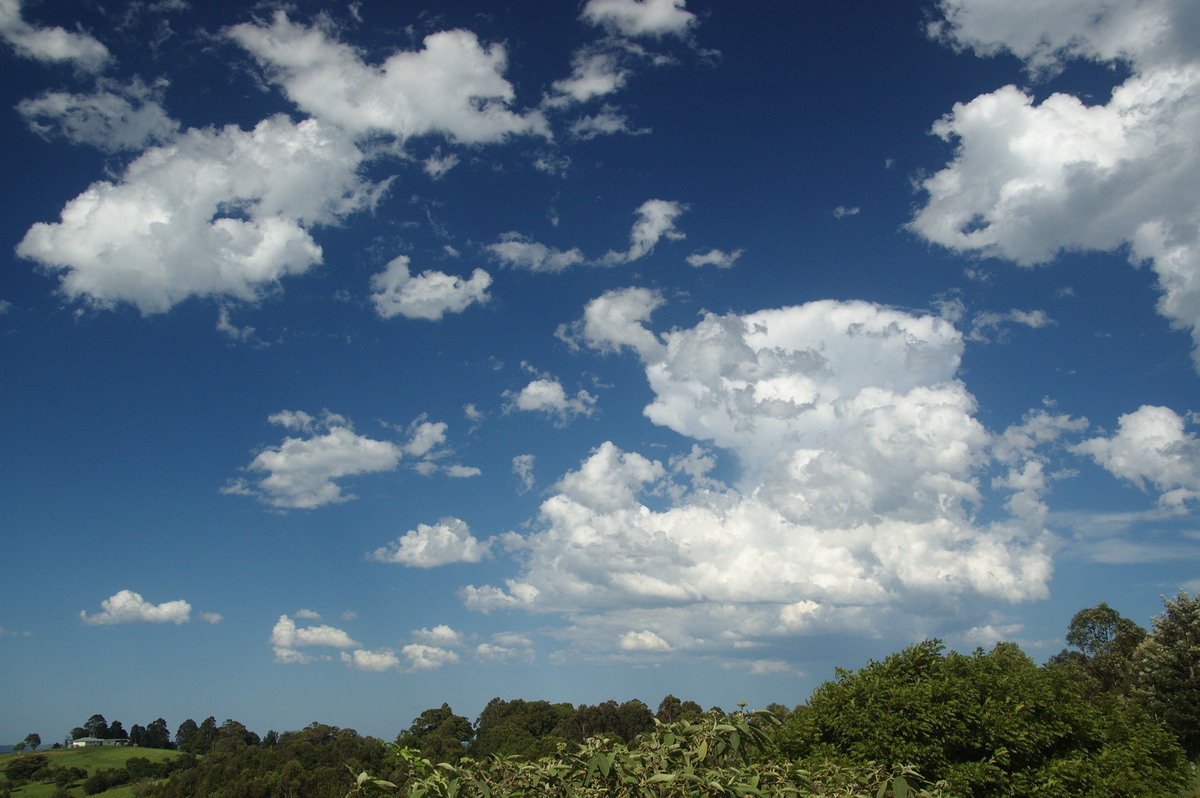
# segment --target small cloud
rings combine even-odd
[[[444,473],[451,478],[468,478],[482,475],[481,469],[477,467],[458,465],[457,464],[448,466],[444,468]]]
[[[1018,325],[1036,329],[1040,329],[1056,323],[1042,310],[1025,311],[1013,309],[1006,313],[982,312],[973,317],[971,331],[966,335],[967,340],[979,342],[1006,341],[1008,331],[1004,329],[1005,325]]]
[[[341,652],[340,657],[341,661],[356,669],[375,672],[383,672],[400,668],[401,660],[391,649],[387,648],[374,651],[359,649],[349,652]]]
[[[666,652],[672,650],[671,646],[659,635],[649,630],[643,630],[638,632],[630,631],[621,636],[619,643],[619,648],[624,651],[651,652]]]
[[[411,669],[415,671],[438,669],[448,664],[457,663],[460,659],[457,653],[440,647],[421,644],[410,644],[402,647],[402,654],[408,658]]]
[[[372,301],[379,316],[386,319],[397,316],[434,321],[440,320],[446,313],[461,313],[473,304],[488,302],[491,298],[488,292],[492,279],[486,271],[476,268],[469,279],[431,270],[414,277],[409,272],[409,257],[402,255],[390,261],[385,270],[371,277]]]
[[[702,253],[698,252],[688,256],[686,262],[690,265],[697,268],[710,265],[722,269],[732,268],[744,252],[744,249],[738,249],[730,253],[714,248]]]
[[[455,154],[450,154],[443,157],[439,153],[426,159],[424,163],[424,169],[425,173],[435,180],[440,180],[443,176],[460,163],[460,158]]]
[[[20,0],[3,0],[0,4],[0,36],[21,56],[37,60],[59,62],[68,61],[87,71],[100,71],[109,60],[109,51],[105,46],[90,35],[70,32],[60,27],[41,27],[33,25],[22,18]]]
[[[659,38],[670,36],[686,37],[697,20],[695,15],[685,9],[685,0],[589,0],[582,11],[581,18],[591,24],[605,27],[630,38],[645,36]]]
[[[448,517],[433,525],[419,524],[415,530],[410,530],[387,546],[376,549],[369,557],[375,561],[387,563],[397,563],[412,567],[429,568],[452,563],[466,562],[477,563],[490,554],[490,541],[482,542],[470,534],[468,525],[460,519]]]
[[[294,614],[296,618],[310,620],[320,620],[321,616],[320,613],[307,609],[302,608]]]
[[[183,600],[168,601],[158,605],[147,602],[140,594],[130,590],[122,590],[101,602],[102,612],[90,616],[84,611],[80,612],[81,621],[88,625],[110,625],[141,622],[182,624],[190,621],[191,604]]]
[[[433,627],[432,629],[426,628],[419,629],[412,632],[413,637],[426,644],[442,647],[458,647],[464,645],[466,641],[466,636],[447,625],[443,624]]]
[[[205,612],[200,615],[201,619],[210,624],[215,624],[219,623],[224,619],[222,615],[218,613]]]
[[[515,232],[502,234],[499,241],[486,247],[492,256],[503,264],[513,268],[523,268],[535,272],[556,273],[584,262],[585,258],[578,248],[563,251],[533,241]]]
[[[860,208],[856,206],[853,207],[839,206],[832,212],[834,217],[840,219],[849,216],[859,215],[860,211]]]
[[[560,426],[576,416],[590,416],[594,413],[597,398],[581,388],[574,397],[568,397],[561,383],[552,378],[541,378],[532,381],[515,394],[510,391],[504,394],[509,400],[506,410],[516,410],[540,413],[554,418]]]
[[[533,454],[523,454],[512,457],[512,471],[518,478],[522,486],[522,492],[528,492],[534,487],[535,481],[533,472],[535,457]]]

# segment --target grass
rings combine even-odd
[[[48,758],[50,767],[74,767],[86,769],[90,775],[101,769],[123,767],[130,758],[142,757],[153,762],[160,762],[180,756],[177,751],[126,746],[102,746],[104,747],[45,749],[34,752],[11,753],[0,755],[0,768],[5,768],[11,759],[30,753],[45,754]],[[53,783],[32,782],[12,790],[13,798],[50,798],[57,788]],[[99,794],[97,798],[132,798],[132,790],[126,785]],[[82,795],[81,782],[77,782],[69,787],[73,795]],[[0,778],[0,786],[7,786],[7,778]]]

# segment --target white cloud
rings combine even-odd
[[[429,422],[422,416],[412,423],[408,430],[409,440],[404,444],[403,449],[406,454],[416,457],[431,457],[436,454],[434,450],[446,442],[446,432],[448,425],[443,422]]]
[[[834,217],[840,219],[849,216],[854,216],[859,214],[861,210],[858,206],[853,207],[839,206],[833,210]]]
[[[426,271],[415,277],[410,275],[408,257],[401,255],[390,261],[384,271],[371,277],[372,300],[379,317],[389,318],[399,315],[409,318],[439,320],[447,313],[461,313],[470,305],[490,301],[488,290],[492,277],[482,269],[475,269],[469,280],[432,270]]]
[[[1086,440],[1074,447],[1076,452],[1091,456],[1095,462],[1119,478],[1127,480],[1144,490],[1147,481],[1160,491],[1159,504],[1166,509],[1183,510],[1186,502],[1200,498],[1200,440],[1185,430],[1185,420],[1169,408],[1145,405],[1134,412],[1119,417],[1117,432],[1110,437],[1097,437]]]
[[[616,92],[624,86],[631,74],[629,70],[621,66],[618,52],[593,48],[582,48],[572,55],[573,72],[570,78],[555,81],[551,87],[561,95],[580,103]],[[549,100],[552,106],[556,104],[556,97]]]
[[[515,268],[523,268],[536,272],[555,273],[584,262],[585,258],[578,248],[562,251],[531,240],[515,232],[509,232],[500,236],[500,240],[486,247],[492,256],[506,265]]]
[[[531,454],[516,455],[512,459],[512,470],[520,482],[522,487],[522,492],[527,492],[533,488],[535,484],[534,470],[535,455]]]
[[[357,649],[351,652],[342,652],[340,656],[341,660],[348,665],[360,670],[379,672],[398,669],[402,666],[400,658],[390,649],[370,650]]]
[[[609,251],[599,262],[603,265],[611,265],[635,261],[651,253],[659,241],[665,237],[671,240],[681,240],[686,236],[676,229],[674,225],[676,219],[687,209],[686,205],[676,202],[653,199],[643,203],[636,211],[638,218],[630,232],[630,248],[624,252]]]
[[[110,58],[106,47],[90,35],[70,32],[60,27],[42,27],[31,24],[22,17],[21,0],[0,0],[0,35],[20,56],[44,61],[71,62],[84,70],[97,71],[103,68]]]
[[[626,116],[610,106],[605,106],[597,114],[589,116],[583,116],[573,122],[569,128],[570,134],[575,138],[582,140],[590,140],[602,135],[611,135],[622,133],[633,135],[644,135],[652,132],[647,128],[633,128]]]
[[[457,562],[479,562],[490,553],[490,541],[481,542],[471,534],[468,525],[460,519],[448,517],[433,525],[419,524],[415,530],[410,530],[387,546],[376,549],[371,556],[376,562],[397,563],[413,567],[429,568]]]
[[[714,266],[720,269],[732,268],[744,252],[741,248],[728,253],[714,248],[706,252],[698,252],[688,256],[686,262],[693,267]]]
[[[478,467],[458,465],[445,466],[443,470],[446,475],[453,478],[468,478],[481,475],[483,471]]]
[[[404,452],[400,446],[392,442],[375,440],[356,434],[346,418],[327,413],[320,422],[303,412],[284,411],[268,419],[289,429],[300,429],[311,434],[309,438],[287,437],[280,445],[265,447],[244,470],[268,474],[252,485],[243,479],[233,480],[222,489],[224,493],[256,496],[260,501],[282,509],[309,509],[353,499],[353,495],[343,494],[335,480],[353,475],[394,470]]]
[[[218,613],[204,612],[206,613],[201,613],[201,619],[210,624],[216,624],[221,622],[225,617]]]
[[[402,654],[408,659],[410,668],[415,671],[426,670],[434,670],[449,664],[457,663],[460,659],[458,653],[442,648],[421,644],[410,644],[402,648]]]
[[[356,173],[363,156],[345,137],[312,119],[297,123],[280,116],[267,119],[248,132],[235,127],[187,131],[167,145],[149,149],[128,166],[119,182],[98,181],[64,206],[59,223],[35,223],[16,248],[19,256],[39,262],[49,273],[61,275],[61,292],[70,300],[84,299],[100,308],[127,301],[146,315],[163,312],[191,297],[222,297],[252,302],[277,287],[282,278],[303,273],[322,260],[322,252],[307,230],[312,226],[331,223],[375,201],[379,188],[362,181]]]
[[[229,35],[258,58],[295,104],[308,113],[343,128],[359,137],[383,132],[402,140],[435,132],[462,143],[498,142],[512,135],[549,135],[544,118],[538,110],[519,115],[510,109],[516,93],[503,75],[507,57],[501,45],[484,48],[473,33],[463,30],[444,31],[425,37],[423,50],[396,52],[378,66],[364,64],[353,47],[333,40],[322,30],[290,22],[285,12],[278,11],[269,26],[246,23],[229,28]]]
[[[1004,325],[1022,325],[1036,330],[1055,324],[1054,320],[1041,310],[1023,311],[1016,308],[1005,313],[991,312],[980,312],[971,319],[971,329],[967,336],[967,340],[982,342],[997,340],[1005,340],[1008,336]]]
[[[581,388],[574,397],[568,397],[562,385],[557,379],[546,377],[532,381],[515,394],[506,391],[509,403],[505,409],[540,413],[552,417],[560,424],[564,424],[573,418],[580,416],[591,416],[594,412],[597,398]]]
[[[987,55],[1009,49],[1036,71],[1054,70],[1071,57],[1125,62],[1132,72],[1105,103],[1089,105],[1074,96],[1056,93],[1039,102],[1012,85],[958,104],[932,130],[957,149],[947,166],[921,183],[928,197],[909,225],[917,234],[951,249],[1007,259],[1025,266],[1051,261],[1059,252],[1071,250],[1117,251],[1127,246],[1133,263],[1150,262],[1158,278],[1158,310],[1177,328],[1191,330],[1200,369],[1200,203],[1193,186],[1200,184],[1200,153],[1194,145],[1196,129],[1200,129],[1200,56],[1193,4],[1187,0],[1145,0],[1129,3],[1100,0],[1075,4],[1001,3],[990,0],[942,0],[945,19],[933,31],[951,43]]]
[[[464,645],[466,641],[466,636],[446,625],[442,624],[431,628],[424,628],[412,631],[412,636],[423,643],[443,647],[458,647]]]
[[[151,144],[165,143],[176,134],[180,124],[170,118],[154,98],[152,92],[139,84],[121,88],[121,92],[103,91],[90,94],[73,94],[61,92],[47,92],[35,99],[24,99],[17,105],[17,109],[31,129],[43,137],[61,136],[71,142],[93,146],[106,152],[137,151]]]
[[[963,349],[962,334],[944,319],[860,302],[827,301],[742,315],[707,315],[693,328],[654,334],[645,323],[662,298],[641,288],[607,293],[589,304],[574,331],[579,341],[599,350],[634,349],[656,398],[643,411],[649,419],[688,438],[709,442],[737,458],[737,487],[729,489],[709,477],[714,458],[701,450],[665,464],[606,442],[555,485],[532,532],[505,540],[519,554],[520,572],[502,586],[469,586],[459,593],[467,607],[481,611],[512,609],[570,614],[571,626],[560,633],[578,650],[662,649],[650,632],[676,652],[733,651],[785,636],[851,629],[864,635],[917,626],[931,604],[1044,598],[1051,572],[1050,535],[1038,522],[1046,483],[1038,451],[1078,424],[1032,418],[1006,438],[1010,474],[985,488],[994,437],[974,418],[975,401],[956,377]]]
[[[630,37],[646,36],[661,37],[668,35],[685,36],[696,22],[695,15],[686,10],[686,0],[589,0],[582,11],[582,18],[591,24],[604,26]]]
[[[158,605],[148,602],[138,593],[127,589],[120,591],[101,602],[102,611],[89,616],[85,611],[81,611],[80,618],[86,625],[110,625],[141,622],[182,624],[190,621],[191,605],[183,600],[168,601]]]
[[[424,163],[424,169],[425,173],[435,180],[439,179],[460,163],[460,157],[454,154],[450,154],[445,156],[431,156],[426,159]]]
[[[358,645],[345,631],[326,625],[299,627],[287,614],[280,616],[272,631],[269,642],[272,646],[289,649],[313,646],[321,646],[337,648],[351,648]]]
[[[619,648],[624,651],[642,651],[663,652],[672,650],[668,642],[653,631],[646,630],[636,632],[630,631],[623,635],[619,642]]]
[[[320,613],[304,608],[302,608],[295,613],[296,618],[307,620],[320,620],[321,617]]]

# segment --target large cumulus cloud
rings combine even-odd
[[[1024,60],[1035,73],[1053,72],[1077,58],[1122,64],[1130,73],[1105,102],[1094,104],[1058,92],[1037,103],[1028,91],[1008,85],[958,105],[934,125],[933,132],[957,147],[951,162],[921,183],[928,197],[911,222],[912,229],[931,241],[954,250],[1004,258],[1026,266],[1050,261],[1063,250],[1116,250],[1127,246],[1132,262],[1150,264],[1158,277],[1159,311],[1176,327],[1190,331],[1200,359],[1200,201],[1194,187],[1200,183],[1200,150],[1194,144],[1200,124],[1200,15],[1188,0],[1166,0],[1002,3],[991,0],[942,0],[943,18],[931,30],[952,45],[986,55],[1008,50]]]
[[[598,350],[634,350],[656,395],[644,412],[655,423],[733,454],[738,464],[736,485],[728,488],[710,477],[714,459],[701,449],[665,462],[605,442],[554,487],[533,534],[505,538],[522,568],[505,586],[470,586],[461,593],[468,606],[483,611],[511,608],[570,614],[578,643],[623,652],[723,649],[832,628],[878,633],[895,615],[968,597],[1014,602],[1045,597],[1051,569],[1048,534],[1041,524],[1045,483],[1037,450],[1071,425],[1044,420],[1024,425],[1041,433],[1007,435],[1002,458],[992,454],[996,440],[974,417],[975,401],[957,376],[963,336],[946,320],[861,302],[826,301],[747,314],[707,315],[693,328],[655,334],[646,323],[662,298],[641,288],[608,292],[588,305],[572,339]],[[992,521],[976,520],[984,509]]]

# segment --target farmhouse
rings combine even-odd
[[[104,739],[93,737],[83,737],[72,740],[69,747],[119,746],[124,746],[128,745],[128,740],[122,739]]]

